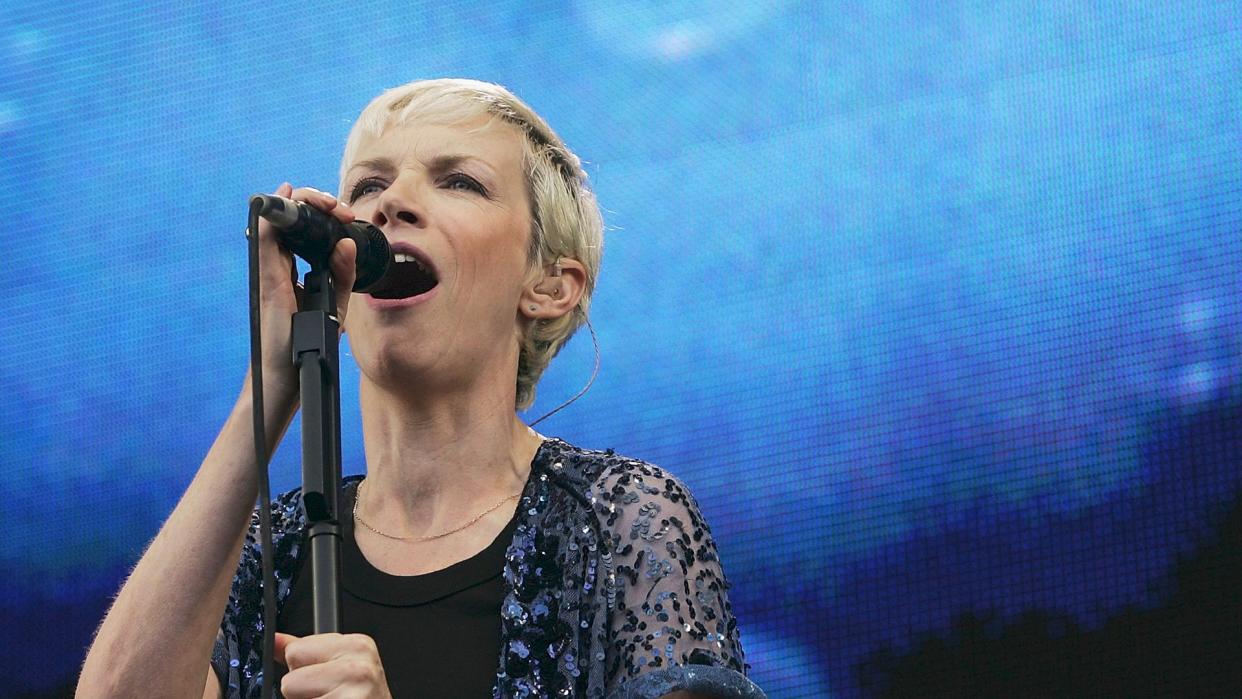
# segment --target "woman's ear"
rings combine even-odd
[[[585,290],[586,271],[581,262],[571,258],[560,258],[556,262],[546,266],[531,277],[524,288],[519,309],[522,315],[532,320],[551,320],[564,316],[576,308]]]

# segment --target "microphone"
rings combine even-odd
[[[391,266],[393,258],[388,242],[380,230],[367,222],[357,221],[345,224],[335,217],[312,206],[274,195],[254,195],[250,204],[260,203],[259,214],[277,228],[281,244],[292,253],[312,263],[326,263],[337,242],[346,237],[353,239],[357,247],[356,266],[356,278],[352,291],[365,292],[378,286]]]

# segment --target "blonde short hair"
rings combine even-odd
[[[532,273],[567,257],[579,261],[586,269],[585,289],[575,309],[561,318],[530,323],[522,336],[517,371],[516,409],[526,409],[534,400],[535,386],[548,364],[586,319],[602,256],[602,217],[579,158],[568,149],[548,124],[526,104],[501,85],[468,79],[437,79],[412,82],[383,92],[368,104],[353,126],[347,140],[340,168],[341,183],[357,154],[363,133],[379,137],[388,126],[415,121],[453,125],[487,115],[517,127],[523,135],[523,160],[532,214],[528,266]]]

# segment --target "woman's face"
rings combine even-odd
[[[395,390],[411,380],[421,389],[459,389],[481,379],[513,381],[522,321],[519,300],[526,277],[531,214],[522,162],[522,136],[512,125],[482,118],[459,125],[409,124],[390,126],[381,137],[365,136],[342,182],[341,197],[361,220],[371,221],[387,235],[399,267],[393,287],[368,294],[354,294],[345,323],[359,367],[370,379]]]

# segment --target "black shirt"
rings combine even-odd
[[[494,541],[477,555],[441,570],[417,576],[394,576],[372,567],[356,544],[352,517],[346,517],[342,529],[341,573],[343,633],[364,633],[375,639],[391,693],[397,699],[416,697],[423,699],[491,698],[500,654],[501,619],[500,610],[504,595],[502,575],[506,550],[512,540],[517,522],[516,515]],[[313,634],[310,561],[309,554],[302,559],[288,598],[278,618],[277,630],[300,637]],[[350,513],[357,485],[345,489],[341,510]],[[276,688],[285,670],[277,663]]]

